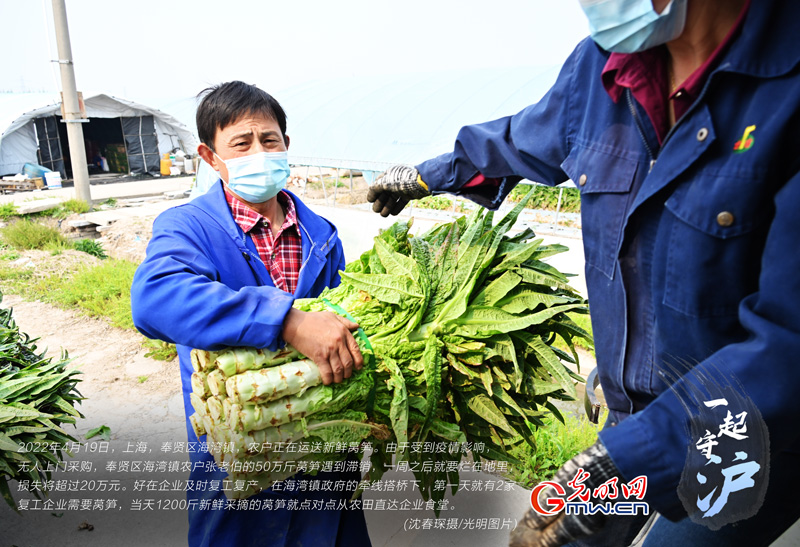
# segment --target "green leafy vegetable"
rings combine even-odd
[[[573,337],[587,336],[565,313],[586,310],[586,302],[568,284],[567,276],[540,260],[564,249],[559,246],[542,246],[529,229],[512,237],[507,235],[525,204],[525,199],[493,227],[492,213],[477,209],[469,218],[438,226],[416,238],[409,235],[410,222],[398,222],[375,238],[375,247],[347,265],[340,287],[326,290],[319,298],[296,300],[295,307],[304,311],[333,311],[351,316],[367,335],[356,337],[368,364],[341,385],[321,386],[315,366],[289,347],[277,352],[236,347],[215,353],[193,350],[193,402],[196,412],[191,419],[198,437],[207,434],[213,445],[233,445],[234,454],[211,450],[220,465],[250,458],[283,461],[288,453],[269,449],[253,452],[257,444],[292,441],[333,442],[350,446],[369,440],[372,446],[370,480],[375,480],[396,461],[430,461],[433,470],[415,472],[424,499],[443,500],[445,490],[432,487],[438,479],[458,485],[458,473],[447,463],[460,460],[462,452],[414,450],[410,447],[432,442],[471,443],[474,457],[512,460],[518,446],[534,443],[533,432],[544,416],[558,413],[550,400],[575,397],[574,377],[561,361],[576,361],[572,354],[551,347],[558,337],[574,355]],[[234,470],[228,473],[243,486],[228,492],[231,497],[246,497],[293,473],[248,473]],[[308,453],[291,453],[298,463],[347,455]]]
[[[51,474],[48,470],[63,460],[67,449],[65,443],[78,442],[60,426],[67,424],[76,424],[76,419],[84,416],[73,406],[82,399],[76,388],[78,381],[76,369],[66,369],[69,360],[65,351],[60,360],[45,357],[45,352],[37,352],[36,341],[20,331],[12,317],[12,309],[0,309],[0,493],[8,504],[16,511],[16,506],[8,484],[8,480],[22,480],[39,481],[44,485],[48,484]],[[32,489],[33,494],[41,499],[46,492]]]
[[[110,435],[111,431],[109,427],[104,425],[102,425],[95,428],[91,429],[86,433],[85,438],[88,440],[96,436],[98,436],[102,439],[106,441],[110,441]]]

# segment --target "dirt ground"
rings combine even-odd
[[[177,360],[166,362],[144,357],[151,348],[143,347],[144,337],[135,331],[113,327],[103,320],[86,316],[78,310],[67,310],[39,301],[28,301],[17,295],[9,294],[2,297],[1,307],[13,309],[13,316],[21,331],[38,339],[39,350],[47,348],[47,355],[58,359],[63,349],[68,352],[71,364],[82,372],[79,390],[87,396],[80,409],[87,417],[80,422],[77,432],[81,435],[87,430],[100,425],[108,425],[113,432],[121,431],[135,435],[140,432],[136,425],[151,424],[160,428],[164,425],[183,433],[183,410],[180,398],[180,378]],[[46,251],[28,250],[10,264],[15,267],[32,270],[35,277],[63,276],[68,275],[82,265],[93,266],[101,260],[82,251],[66,250],[55,255]],[[105,397],[112,402],[111,409],[106,403],[98,407]],[[129,421],[132,415],[138,415],[137,423]]]
[[[72,361],[71,365],[82,372],[79,389],[86,398],[78,408],[86,417],[79,421],[75,434],[82,437],[89,429],[102,425],[110,426],[112,439],[125,435],[140,437],[146,432],[149,436],[153,428],[182,435],[184,431],[178,362],[161,362],[145,357],[148,349],[142,347],[143,338],[135,332],[112,327],[103,321],[58,308],[38,301],[28,302],[17,296],[10,295],[3,298],[3,306],[13,308],[13,315],[21,331],[40,338],[39,347],[48,349],[48,355],[58,357],[62,349],[67,350]]]
[[[290,183],[288,189],[300,197],[306,203],[312,204],[335,205],[340,206],[366,203],[368,185],[364,178],[360,176],[353,177],[352,190],[350,188],[350,180],[346,172],[340,174],[338,185],[336,185],[335,175],[331,172],[322,182],[319,177],[309,176],[307,183]]]
[[[123,218],[114,222],[103,232],[101,237],[97,240],[103,247],[108,256],[119,259],[127,260],[140,264],[145,258],[147,245],[152,235],[152,228],[154,217],[132,218]]]
[[[155,459],[160,443],[186,439],[178,362],[161,362],[145,357],[147,349],[142,347],[142,336],[132,331],[111,327],[107,323],[37,301],[29,302],[18,296],[4,295],[1,306],[13,308],[13,315],[21,331],[39,339],[38,346],[57,358],[63,349],[68,351],[73,366],[82,372],[78,388],[85,399],[77,408],[85,415],[74,428],[68,426],[67,432],[80,441],[90,429],[103,425],[111,428],[110,447],[106,452],[76,453],[70,461],[93,464],[92,472],[54,472],[53,480],[70,479],[65,491],[55,491],[51,497],[57,501],[69,499],[91,500],[93,510],[27,511],[20,516],[14,514],[4,503],[0,501],[0,525],[4,545],[120,546],[185,544],[186,523],[183,512],[175,511],[152,515],[134,513],[128,509],[144,493],[136,491],[136,481],[154,475],[138,473],[115,473],[108,468],[109,462],[123,461],[122,454],[146,439],[151,452],[136,455],[138,460]],[[89,483],[73,481],[117,481],[124,491],[115,493],[85,489]],[[111,498],[120,508],[116,511],[97,511],[97,499],[109,504]],[[18,491],[18,485],[11,483],[12,494],[17,500],[34,498],[30,492]],[[158,454],[165,460],[185,459],[185,455]],[[85,521],[94,528],[90,531],[80,526]]]

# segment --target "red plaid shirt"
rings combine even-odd
[[[278,202],[283,208],[285,215],[284,221],[275,237],[267,219],[246,205],[233,195],[226,191],[226,199],[235,221],[243,231],[251,237],[262,261],[269,272],[275,287],[293,294],[296,288],[302,261],[302,252],[300,231],[294,204],[290,196],[282,191],[277,195]]]

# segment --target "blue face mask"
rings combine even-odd
[[[252,203],[263,203],[274,197],[285,187],[290,174],[287,152],[278,152],[272,153],[262,152],[256,154],[225,160],[216,155],[226,166],[228,173],[227,185],[230,190],[246,201]]]
[[[591,36],[600,47],[608,51],[620,53],[632,53],[645,50],[670,41],[681,35],[685,24],[687,0],[672,0],[660,15],[653,8],[651,0],[578,0],[589,21]]]

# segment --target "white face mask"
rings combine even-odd
[[[290,174],[287,151],[270,153],[263,152],[236,158],[224,160],[214,153],[226,166],[229,179],[227,183],[229,189],[246,201],[252,203],[263,203],[274,197],[285,187]]]
[[[678,37],[683,32],[686,16],[687,0],[672,0],[659,15],[653,8],[651,0],[578,0],[589,21],[591,36],[598,45],[608,51],[620,53],[632,53],[645,50],[670,41]]]

